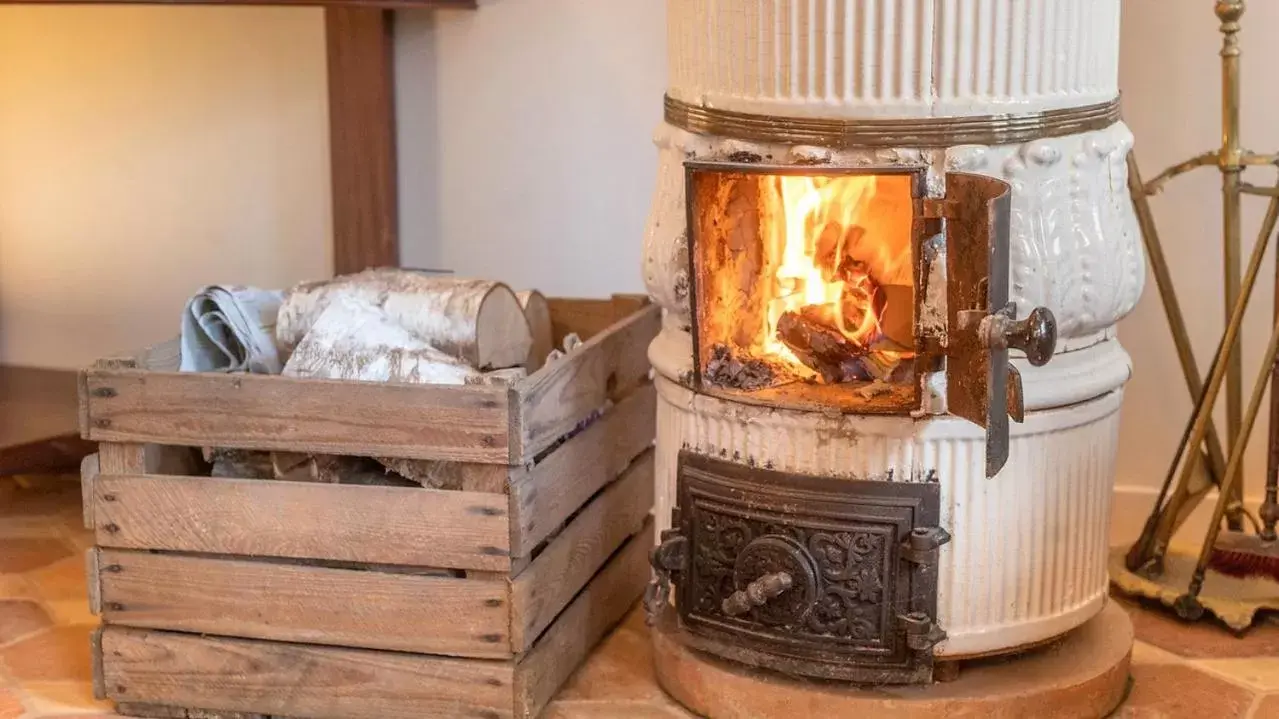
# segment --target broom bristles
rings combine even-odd
[[[1236,578],[1248,578],[1259,577],[1279,581],[1279,543],[1265,542],[1258,537],[1238,532],[1226,532],[1212,550],[1209,560],[1209,568],[1219,573]]]

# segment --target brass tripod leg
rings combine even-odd
[[[1241,440],[1232,446],[1226,474],[1226,483],[1222,488],[1214,508],[1214,513],[1202,546],[1196,567],[1186,594],[1179,597],[1174,606],[1178,614],[1188,619],[1197,619],[1204,611],[1197,598],[1203,586],[1206,570],[1221,529],[1221,524],[1234,487],[1239,481],[1241,465],[1251,431],[1260,408],[1265,390],[1279,350],[1279,322],[1275,322],[1265,355],[1245,413],[1241,423]]]
[[[1163,305],[1173,341],[1188,391],[1192,398],[1198,398],[1203,392],[1202,376],[1194,356],[1190,338],[1158,233],[1149,199],[1144,187],[1134,152],[1130,152],[1127,159],[1129,188],[1147,256]],[[1207,427],[1205,447],[1207,456],[1206,468],[1214,485],[1219,485],[1225,469],[1225,458],[1214,423],[1210,420]]]

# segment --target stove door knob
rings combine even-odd
[[[721,607],[724,613],[729,616],[736,616],[744,614],[757,607],[762,606],[770,600],[779,596],[789,590],[793,585],[793,578],[785,571],[767,574],[752,582],[744,590],[736,591],[723,601]]]
[[[986,329],[987,344],[992,349],[1018,349],[1023,351],[1032,366],[1044,366],[1054,355],[1057,339],[1057,327],[1054,315],[1048,308],[1036,307],[1026,319],[1018,321],[1011,318],[1012,312],[995,314],[989,317],[990,322]]]

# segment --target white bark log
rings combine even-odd
[[[481,374],[467,363],[440,352],[375,308],[345,294],[330,297],[323,313],[293,352],[283,370],[283,375],[296,377],[419,384],[463,385]]]
[[[545,297],[536,290],[526,290],[515,293],[530,327],[531,337],[531,347],[527,365],[529,373],[535,372],[545,364],[553,347],[553,331],[549,305]]]
[[[490,371],[483,373],[479,376],[473,377],[467,379],[467,384],[474,385],[511,385],[527,377],[529,373],[528,370],[522,367]]]
[[[444,460],[422,460],[398,458],[377,458],[378,462],[385,466],[387,470],[427,488],[456,490],[463,489],[461,465],[455,462]]]
[[[276,329],[278,343],[285,349],[297,346],[334,299],[342,296],[379,310],[393,321],[443,353],[463,360],[480,369],[496,369],[525,365],[529,356],[532,339],[528,322],[516,296],[506,285],[492,281],[425,275],[406,270],[378,269],[338,278],[330,282],[301,284],[290,291],[280,311]]]

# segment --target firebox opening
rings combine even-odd
[[[712,169],[689,167],[689,196],[697,365],[702,387],[770,404],[812,405],[862,411],[903,411],[917,406],[915,315],[915,218],[917,173],[797,172],[793,169]]]

